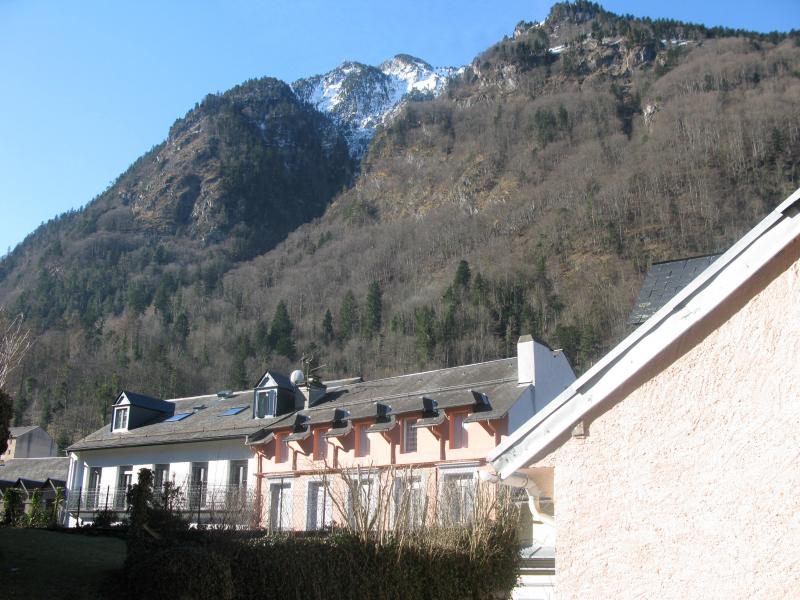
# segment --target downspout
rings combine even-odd
[[[538,505],[542,492],[534,481],[526,474],[520,471],[516,471],[507,477],[502,479],[495,473],[485,470],[480,470],[479,475],[480,479],[492,483],[497,483],[515,488],[521,488],[526,490],[528,497],[528,504],[531,514],[534,519],[550,526],[555,527],[555,522],[554,518],[541,512]]]
[[[256,449],[257,462],[256,485],[256,497],[255,501],[256,517],[256,528],[261,529],[262,513],[262,498],[261,494],[262,490],[263,466],[263,460],[262,462],[263,455],[260,449]]]

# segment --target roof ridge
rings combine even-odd
[[[408,393],[391,394],[363,400],[355,400],[351,402],[337,404],[334,408],[339,408],[347,406],[354,406],[364,404],[376,403],[381,401],[395,399],[412,397],[414,396],[467,389],[477,386],[505,383],[515,381],[516,377],[508,377],[506,378],[466,383],[452,386],[447,386],[425,390],[419,390]],[[321,404],[305,410],[310,411],[317,409],[331,408],[329,405]]]
[[[451,367],[446,367],[419,372],[399,375],[395,375],[378,379],[370,380],[366,380],[360,383],[365,383],[369,384],[394,379],[424,375],[441,371],[461,369],[493,363],[515,359],[517,357],[508,357],[497,359],[475,363],[471,363],[466,365],[462,365]]]

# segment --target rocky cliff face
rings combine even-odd
[[[220,95],[210,95],[171,127],[167,139],[135,164],[104,194],[106,205],[114,206],[122,214],[129,210],[133,226],[160,234],[187,236],[207,244],[221,242],[234,230],[244,237],[245,255],[252,255],[275,245],[297,226],[321,214],[334,194],[349,182],[352,170],[344,138],[330,119],[299,100],[286,83],[267,78],[248,82]]]
[[[435,68],[424,61],[408,55],[398,55],[376,67],[356,62],[345,62],[339,67],[327,73],[296,81],[291,85],[299,98],[332,117],[347,139],[350,150],[354,158],[359,159],[363,156],[378,126],[390,120],[408,99],[432,98],[438,96],[446,85],[448,78],[460,71],[453,68]]]

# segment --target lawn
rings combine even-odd
[[[3,598],[58,598],[62,600],[77,600],[111,598],[117,595],[117,579],[113,575],[121,570],[125,555],[125,541],[114,538],[61,533],[51,531],[28,529],[0,528],[0,586]]]

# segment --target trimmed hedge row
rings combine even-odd
[[[216,535],[166,542],[139,541],[130,544],[126,569],[132,598],[177,599],[267,600],[292,598],[338,600],[415,599],[456,600],[483,599],[496,596],[504,597],[516,582],[518,557],[516,540],[505,529],[499,528],[477,550],[469,551],[468,533],[464,532],[464,543],[448,544],[449,549],[426,542],[422,536],[436,535],[429,531],[421,533],[419,543],[390,539],[380,544],[363,540],[352,534],[340,533],[314,537],[266,536],[250,539]]]

